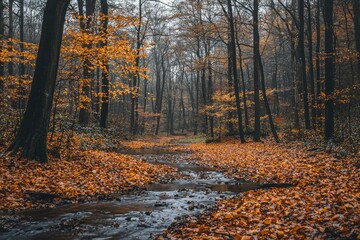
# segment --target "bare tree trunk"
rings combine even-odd
[[[242,87],[243,96],[244,108],[245,126],[247,132],[249,132],[249,121],[247,103],[246,92],[245,81],[243,65],[242,56],[242,51],[238,37],[236,35],[236,41],[239,54],[239,61],[241,77]],[[237,31],[236,32],[237,34]]]
[[[305,48],[304,45],[304,0],[298,0],[299,22],[298,48],[297,50],[298,54],[298,72],[300,77],[302,81],[302,93],[304,108],[304,113],[305,127],[306,129],[310,129],[310,116],[309,112],[308,95],[307,79],[306,74]]]
[[[231,57],[231,38],[232,37],[228,36],[227,48],[228,54],[228,71],[227,75],[228,79],[228,85],[229,91],[231,91],[233,87],[234,83],[233,82],[232,72]],[[234,135],[234,126],[232,122],[233,114],[234,114],[232,110],[229,110],[227,118],[231,121],[228,121],[228,132],[230,136]],[[229,31],[230,33],[230,28]]]
[[[197,135],[198,133],[198,126],[199,104],[199,88],[200,74],[198,70],[196,73],[195,91],[195,108],[194,125],[194,135]]]
[[[294,38],[291,38],[291,56],[292,74],[293,96],[292,101],[293,101],[294,127],[298,129],[300,128],[299,111],[298,89],[296,74],[297,70],[296,61],[296,57],[295,42]]]
[[[325,96],[326,94],[325,101],[325,140],[331,140],[334,136],[334,88],[335,84],[334,79],[334,44],[333,33],[334,35],[333,26],[333,0],[326,0],[324,3],[324,11],[325,33],[325,52],[326,56],[325,61]]]
[[[307,37],[308,35],[308,67],[310,84],[310,88],[311,108],[311,120],[313,128],[316,128],[316,106],[315,89],[314,74],[313,57],[313,53],[312,24],[311,4],[310,0],[307,0],[308,24],[307,28],[308,32]]]
[[[353,11],[354,25],[355,39],[357,55],[358,74],[358,83],[360,80],[360,1],[358,0],[352,0],[353,4]]]
[[[351,89],[349,93],[347,94],[351,97],[350,98],[347,108],[348,108],[347,112],[348,114],[347,121],[348,119],[347,130],[348,134],[351,134],[352,132],[352,123],[351,125],[352,116],[353,102],[355,81],[356,75],[356,71],[354,68],[353,60],[351,57],[350,60],[351,78],[347,86],[351,86]],[[343,4],[343,12],[345,20],[346,37],[347,41],[347,48],[350,49],[351,49],[352,42],[350,37],[348,20],[347,15],[347,7],[346,9],[347,4]]]
[[[320,55],[321,39],[321,25],[320,20],[321,4],[321,0],[317,0],[316,24],[316,75],[316,117],[317,127],[321,127],[321,118],[322,112],[320,107],[321,101],[321,73]]]
[[[278,136],[272,116],[271,111],[266,92],[265,79],[262,61],[261,59],[260,52],[257,53],[259,60],[259,64],[261,76],[261,83],[262,93],[264,101],[266,112],[267,113],[270,127],[271,130],[273,135],[276,142],[280,142],[280,140]]]
[[[279,115],[280,113],[280,109],[278,89],[278,59],[276,46],[274,52],[275,60],[275,64],[274,71],[272,79],[272,86],[275,90],[274,96],[275,94],[274,107],[274,114]]]
[[[14,153],[20,150],[23,156],[31,159],[35,159],[41,162],[47,162],[47,136],[55,86],[63,29],[65,18],[67,8],[69,4],[69,0],[64,1],[52,0],[48,0],[45,8],[40,43],[36,63],[35,71],[27,107],[18,132],[14,140],[8,149]]]
[[[236,52],[235,37],[235,31],[234,24],[232,7],[231,0],[227,0],[228,6],[228,18],[230,31],[230,35],[231,41],[230,40],[231,47],[230,45],[231,52],[230,50],[231,58],[230,56],[231,61],[234,80],[234,86],[236,101],[237,114],[238,122],[238,129],[240,137],[240,141],[245,144],[245,139],[243,130],[242,121],[242,115],[240,101],[239,90],[239,86],[237,70]]]
[[[254,70],[254,91],[255,113],[255,119],[254,134],[253,139],[256,143],[260,141],[260,111],[259,84],[260,86],[259,79],[259,67],[260,63],[258,54],[259,50],[259,41],[258,22],[259,0],[254,0],[253,19],[253,43],[254,47],[253,48]]]
[[[132,96],[131,101],[131,112],[130,127],[130,131],[132,135],[136,135],[137,134],[138,126],[138,87],[140,83],[140,78],[139,69],[138,71],[140,64],[140,56],[139,56],[142,43],[141,37],[142,19],[142,0],[139,0],[138,5],[139,5],[139,9],[138,24],[136,30],[137,31],[136,36],[136,53],[137,55],[135,61],[136,70],[136,74],[133,77],[132,86],[134,89],[135,96]]]
[[[213,88],[213,83],[212,68],[212,64],[210,58],[208,61],[208,98],[209,104],[212,104]],[[214,117],[212,116],[209,117],[210,130],[210,134],[211,138],[214,138]]]
[[[156,112],[158,115],[156,118],[156,126],[155,135],[157,135],[159,134],[160,126],[160,119],[161,119],[160,115],[162,111],[163,94],[164,94],[166,75],[165,61],[164,56],[162,56],[161,63],[162,76],[160,76],[160,70],[159,68],[159,72],[156,94]]]

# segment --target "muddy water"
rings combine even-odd
[[[233,179],[226,178],[223,174],[215,169],[193,165],[188,162],[190,153],[169,153],[157,150],[153,152],[148,150],[144,152],[131,152],[134,156],[151,163],[168,165],[177,168],[183,177],[168,183],[161,182],[146,186],[144,190],[132,195],[122,196],[113,201],[103,201],[80,204],[73,204],[50,209],[32,210],[19,213],[15,216],[7,216],[0,223],[0,239],[151,239],[164,230],[173,222],[187,215],[195,215],[215,205],[217,200],[231,197],[235,194],[252,189],[261,188],[260,184],[238,182]]]

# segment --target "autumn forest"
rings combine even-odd
[[[360,0],[0,0],[0,239],[287,239],[360,239],[360,234],[360,59]]]

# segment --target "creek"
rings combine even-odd
[[[167,165],[176,168],[182,177],[169,182],[163,181],[146,186],[131,194],[119,196],[116,200],[101,200],[94,202],[64,205],[49,209],[41,209],[29,210],[6,216],[2,221],[2,226],[12,226],[0,229],[0,239],[119,239],[152,239],[169,227],[172,222],[179,221],[186,216],[193,216],[215,206],[217,200],[229,198],[239,193],[254,189],[262,188],[262,184],[247,182],[242,182],[225,177],[222,172],[214,168],[198,166],[190,162],[191,153],[177,152],[167,152],[165,148],[152,150],[146,149],[142,151],[130,151],[126,153],[150,163]]]

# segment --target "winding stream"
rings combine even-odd
[[[187,215],[195,215],[215,205],[217,200],[227,198],[244,191],[261,188],[261,184],[239,182],[233,179],[226,178],[222,173],[213,168],[197,166],[189,163],[190,153],[169,153],[165,151],[151,151],[147,150],[142,152],[130,152],[133,156],[154,164],[163,164],[177,168],[183,177],[168,183],[157,183],[147,186],[143,190],[131,195],[120,196],[117,200],[109,201],[102,201],[79,204],[72,204],[50,209],[28,210],[6,218],[6,222],[0,223],[9,227],[0,229],[0,239],[151,239],[169,227],[171,223]]]

